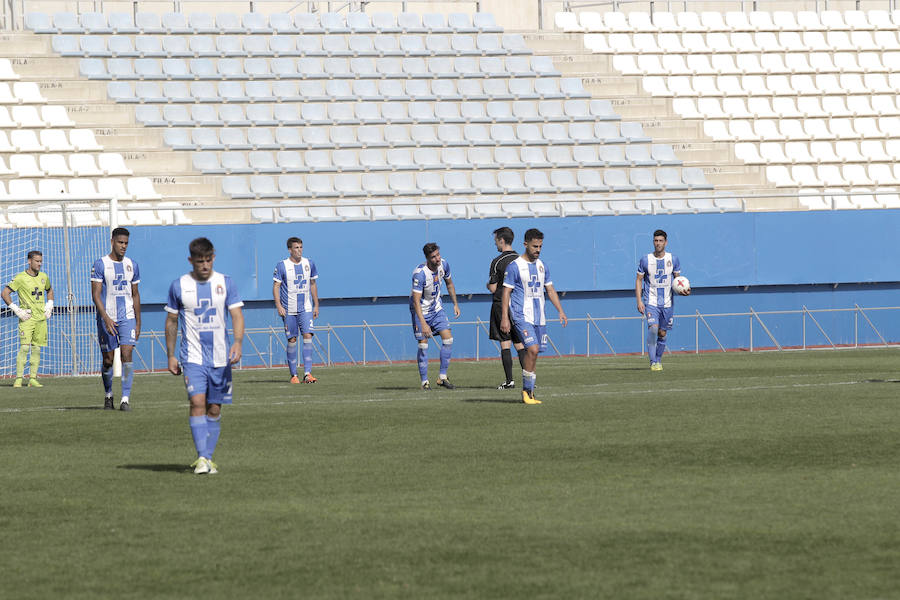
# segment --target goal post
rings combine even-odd
[[[91,296],[90,270],[95,260],[109,251],[110,203],[87,206],[83,203],[68,203],[60,201],[49,205],[0,205],[0,285],[5,286],[27,267],[27,252],[38,249],[43,255],[42,271],[48,274],[54,295],[54,310],[50,320],[48,346],[42,349],[39,375],[83,375],[99,372],[102,360],[97,343],[95,310]],[[19,344],[18,319],[4,304],[0,302],[0,378],[13,377]]]

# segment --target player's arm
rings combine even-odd
[[[502,332],[509,333],[511,329],[509,317],[509,308],[512,288],[504,286],[502,293],[501,308],[501,317],[500,328]]]
[[[102,282],[98,281],[91,281],[91,285],[92,299],[98,314],[101,318],[107,332],[114,335],[117,334],[117,327],[115,321],[111,319],[106,310],[102,298]],[[138,303],[135,303],[135,311],[136,319],[139,323]]]
[[[451,298],[452,302],[454,306],[454,313],[455,319],[459,317],[461,313],[458,303],[454,284],[451,277],[447,276],[445,279],[447,290]]]
[[[168,371],[174,375],[178,375],[182,372],[175,353],[175,349],[177,338],[178,314],[167,311],[167,315],[165,325],[165,335],[168,363]]]
[[[432,332],[426,321],[421,306],[422,292],[413,290],[412,295],[412,300],[417,319],[419,320],[420,326],[420,330],[425,338],[432,336]]]
[[[11,292],[14,291],[9,285],[5,286],[0,294],[3,300],[20,320],[25,321],[31,318],[31,310],[20,308],[17,304],[12,301]]]
[[[645,307],[642,298],[643,283],[644,273],[638,272],[636,276],[635,291],[637,305],[637,309],[640,314],[645,314]]]
[[[140,335],[141,329],[141,312],[140,295],[137,283],[131,283],[131,290],[135,323],[134,341],[137,341]]]
[[[276,279],[273,283],[273,297],[277,312],[281,317],[285,317],[287,313],[281,302],[280,297],[280,293],[281,281]]]
[[[496,258],[491,264],[489,270],[489,280],[486,285],[486,287],[492,294],[496,292],[498,285],[498,279],[495,272],[496,268]]]
[[[557,309],[561,323],[565,328],[567,325],[567,317],[561,305],[557,292],[551,283],[545,285],[547,296],[553,306]]]
[[[237,306],[228,310],[231,316],[234,335],[234,339],[229,354],[229,359],[231,364],[239,362],[242,355],[242,343],[244,335],[244,319],[241,306]]]
[[[317,287],[317,279],[312,279],[310,283],[310,293],[312,297],[313,303],[313,317],[316,318],[318,317],[319,309],[319,301]]]

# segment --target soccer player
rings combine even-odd
[[[291,384],[301,383],[297,373],[297,343],[298,333],[303,339],[302,355],[305,373],[302,383],[316,383],[317,379],[311,374],[313,350],[312,339],[313,335],[313,319],[318,317],[319,305],[316,280],[318,276],[317,269],[313,261],[302,256],[303,244],[301,238],[291,237],[286,241],[290,256],[276,264],[273,276],[273,297],[278,313],[283,319],[285,334],[287,338],[287,360],[291,376]]]
[[[666,251],[667,233],[659,228],[653,235],[654,251],[640,258],[636,276],[635,291],[638,312],[647,317],[648,331],[647,344],[651,371],[662,371],[661,358],[665,350],[667,331],[672,329],[674,318],[674,306],[672,292],[672,283],[674,278],[680,275],[680,262],[678,258]],[[689,295],[691,290],[687,290],[683,295]]]
[[[103,359],[101,374],[104,390],[104,409],[111,410],[115,409],[112,387],[114,357],[116,348],[120,348],[122,366],[120,411],[131,411],[129,402],[133,378],[133,349],[139,337],[141,328],[141,308],[138,287],[140,277],[138,264],[124,255],[129,244],[130,234],[126,228],[118,227],[111,232],[111,253],[96,260],[92,268],[91,279],[92,298],[97,311],[97,328],[99,344]]]
[[[417,361],[421,378],[421,386],[423,390],[431,390],[427,375],[428,367],[427,351],[429,338],[436,332],[440,335],[442,342],[440,353],[440,370],[437,385],[449,389],[455,388],[446,376],[451,357],[453,340],[449,322],[442,305],[440,284],[441,280],[445,281],[454,307],[454,315],[457,319],[461,313],[458,303],[454,285],[451,278],[449,263],[441,257],[439,246],[435,243],[431,242],[424,245],[423,250],[426,261],[415,268],[412,278],[412,290],[409,301],[413,330],[418,346]]]
[[[231,365],[241,360],[244,331],[243,304],[233,280],[228,276],[213,270],[215,254],[213,245],[206,237],[193,240],[189,245],[191,270],[171,283],[165,308],[167,312],[165,331],[169,370],[174,376],[183,373],[190,404],[189,423],[198,458],[192,465],[195,474],[214,474],[218,472],[217,465],[211,461],[220,434],[221,404],[232,404],[232,380]],[[179,358],[174,354],[180,319],[182,340]],[[229,341],[226,313],[230,314],[234,333],[234,342]]]
[[[537,229],[533,228],[526,231],[524,243],[525,252],[509,264],[504,277],[500,330],[506,332],[514,331],[522,341],[526,351],[523,360],[523,387],[522,396],[524,404],[538,404],[542,402],[534,397],[536,377],[535,367],[539,352],[543,351],[547,344],[544,289],[553,306],[557,309],[563,327],[567,326],[567,316],[563,310],[548,269],[539,258],[543,242],[543,233]]]
[[[524,363],[524,347],[516,335],[515,331],[505,332],[501,331],[500,326],[502,314],[503,283],[506,269],[510,263],[518,257],[518,253],[512,249],[512,243],[514,239],[514,232],[508,227],[500,227],[493,232],[495,245],[500,254],[491,261],[489,269],[489,279],[486,287],[492,294],[492,301],[489,330],[489,339],[500,341],[501,351],[501,360],[505,375],[505,381],[497,387],[501,390],[513,388],[515,384],[513,380],[511,348],[514,343],[518,353],[520,366]]]
[[[30,351],[31,355],[29,387],[42,387],[37,378],[40,361],[40,348],[48,344],[48,321],[52,313],[54,297],[48,275],[42,272],[43,254],[37,250],[32,250],[27,253],[27,268],[15,276],[12,281],[3,288],[0,296],[19,319],[20,346],[16,361],[16,376],[13,386],[19,388],[23,386],[24,368]],[[17,293],[19,304],[13,303],[11,295],[12,291]]]

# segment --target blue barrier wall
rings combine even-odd
[[[422,259],[421,246],[435,240],[450,263],[456,288],[460,294],[483,294],[488,264],[495,253],[491,233],[497,226],[512,226],[517,236],[515,247],[520,248],[524,230],[538,226],[545,234],[543,259],[550,266],[558,291],[611,291],[632,289],[638,257],[652,250],[652,230],[662,228],[669,232],[669,249],[680,257],[683,270],[695,288],[900,281],[900,268],[892,258],[900,220],[899,210],[750,213],[496,220],[414,221],[208,226],[134,227],[129,255],[140,262],[142,273],[142,296],[146,303],[164,303],[168,284],[187,269],[187,243],[195,237],[206,235],[217,247],[217,267],[235,278],[245,300],[270,300],[271,275],[275,262],[286,256],[285,240],[293,234],[303,238],[305,254],[316,262],[320,272],[320,296],[330,298],[388,297],[406,296],[412,270]]]
[[[304,239],[305,255],[317,262],[322,310],[316,326],[338,328],[318,335],[318,363],[328,357],[334,362],[412,360],[416,347],[410,331],[407,299],[412,269],[422,260],[421,245],[437,240],[450,264],[464,314],[454,328],[454,357],[496,357],[496,346],[487,338],[486,325],[490,301],[485,289],[489,261],[496,253],[490,232],[506,224],[516,231],[518,249],[525,229],[538,226],[545,234],[543,258],[548,263],[568,316],[574,319],[621,317],[628,319],[573,322],[566,330],[553,322],[548,329],[556,349],[562,354],[641,353],[644,328],[634,307],[633,288],[637,258],[652,249],[652,230],[662,228],[669,232],[669,249],[680,257],[683,271],[691,280],[695,293],[676,304],[677,323],[668,343],[671,350],[708,350],[782,345],[787,346],[896,342],[900,341],[900,321],[895,310],[775,315],[710,317],[698,322],[696,312],[707,314],[838,309],[900,306],[900,268],[891,257],[900,223],[900,210],[863,211],[490,220],[145,227],[133,227],[129,255],[141,265],[145,333],[138,347],[142,368],[165,369],[162,308],[170,282],[189,269],[186,244],[195,237],[208,236],[217,246],[216,268],[233,276],[246,303],[247,327],[271,333],[253,333],[253,342],[245,344],[245,366],[284,363],[282,326],[271,304],[271,274],[275,263],[286,256],[285,239],[294,234]],[[366,331],[361,323],[382,326]]]

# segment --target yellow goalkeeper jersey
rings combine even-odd
[[[39,320],[45,320],[44,312],[46,297],[46,293],[51,287],[48,275],[44,272],[40,272],[35,276],[31,276],[26,270],[16,275],[14,279],[7,286],[18,294],[18,304],[23,309],[31,310],[32,314],[32,319]]]

